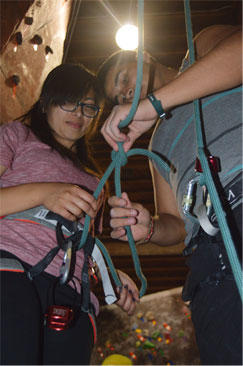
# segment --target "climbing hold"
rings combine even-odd
[[[131,365],[133,364],[131,360],[127,357],[123,355],[119,354],[114,354],[110,355],[103,360],[102,365]]]

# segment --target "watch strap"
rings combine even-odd
[[[155,96],[151,93],[147,95],[147,97],[150,101],[157,113],[160,118],[166,117],[165,116],[166,114],[163,108],[160,100],[157,100]]]

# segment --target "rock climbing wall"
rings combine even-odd
[[[180,287],[171,290],[163,291],[144,296],[138,305],[135,314],[130,317],[119,309],[116,305],[102,306],[97,322],[98,335],[98,339],[92,354],[91,365],[116,365],[121,364],[146,365],[201,365],[197,346],[195,341],[195,337],[189,308],[181,299],[181,294],[182,288]]]
[[[63,48],[70,16],[72,0],[37,0],[33,1],[1,1],[1,29],[5,28],[3,35],[4,35],[1,47],[0,86],[1,93],[0,116],[0,122],[3,123],[16,118],[27,111],[39,96],[41,86],[49,71],[61,63],[63,56]]]

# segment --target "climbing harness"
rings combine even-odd
[[[196,132],[197,143],[198,149],[198,158],[200,162],[202,169],[202,173],[198,173],[200,177],[200,185],[206,185],[217,217],[223,240],[224,241],[226,250],[231,266],[241,299],[243,300],[242,291],[242,272],[238,257],[236,252],[231,234],[226,220],[226,216],[224,211],[216,189],[212,175],[208,158],[205,152],[206,151],[203,140],[202,130],[202,126],[200,116],[199,99],[193,101],[194,109]],[[185,17],[186,23],[187,37],[189,52],[189,58],[190,64],[194,63],[195,59],[192,30],[190,6],[190,0],[184,0]]]
[[[193,207],[195,203],[197,191],[197,185],[200,184],[200,178],[197,174],[196,177],[189,181],[186,188],[182,203],[182,209],[184,214],[192,221],[199,224],[204,230],[207,234],[212,236],[216,235],[219,230],[219,227],[214,227],[209,218],[209,216],[212,210],[212,205],[209,194],[205,188],[204,191],[204,201],[199,207],[197,211],[197,216],[193,211]],[[215,173],[219,172],[219,159],[210,155],[208,159]],[[202,170],[200,162],[197,158],[196,160],[195,169],[196,172],[202,173]]]
[[[4,271],[15,272],[21,273],[25,272],[24,268],[21,263],[17,260],[12,258],[4,258],[0,257],[0,271]]]
[[[70,281],[73,277],[75,264],[75,259],[78,245],[83,231],[83,227],[80,223],[69,221],[58,215],[53,213],[41,206],[25,211],[3,217],[5,219],[21,221],[43,225],[56,231],[56,237],[58,246],[49,251],[47,255],[27,272],[28,277],[32,279],[37,275],[43,272],[48,265],[58,253],[61,248],[64,252],[63,259],[59,274],[59,280],[60,284],[64,285]],[[89,287],[87,283],[89,277],[88,275],[88,260],[89,256],[92,258],[94,263],[97,263],[101,277],[106,303],[110,304],[117,300],[117,297],[112,286],[109,274],[107,270],[106,265],[100,250],[94,242],[94,240],[89,233],[84,247],[85,259],[85,263],[87,263],[84,267],[83,277],[84,285],[86,289],[86,303],[83,307],[87,310]],[[0,262],[0,268],[4,268],[7,266]]]

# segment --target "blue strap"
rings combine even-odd
[[[212,176],[208,160],[206,155],[205,150],[202,132],[202,123],[200,118],[199,99],[194,100],[194,110],[196,133],[198,148],[198,157],[200,161],[203,171],[202,175],[202,179],[206,184],[218,221],[222,236],[226,249],[235,279],[241,298],[243,301],[242,290],[242,273],[240,263],[238,259],[237,255],[233,241],[226,219],[226,215],[224,211],[215,186]],[[187,37],[189,52],[189,58],[190,64],[195,63],[195,56],[193,42],[192,28],[191,19],[190,4],[190,0],[184,0],[185,15],[186,23]]]

